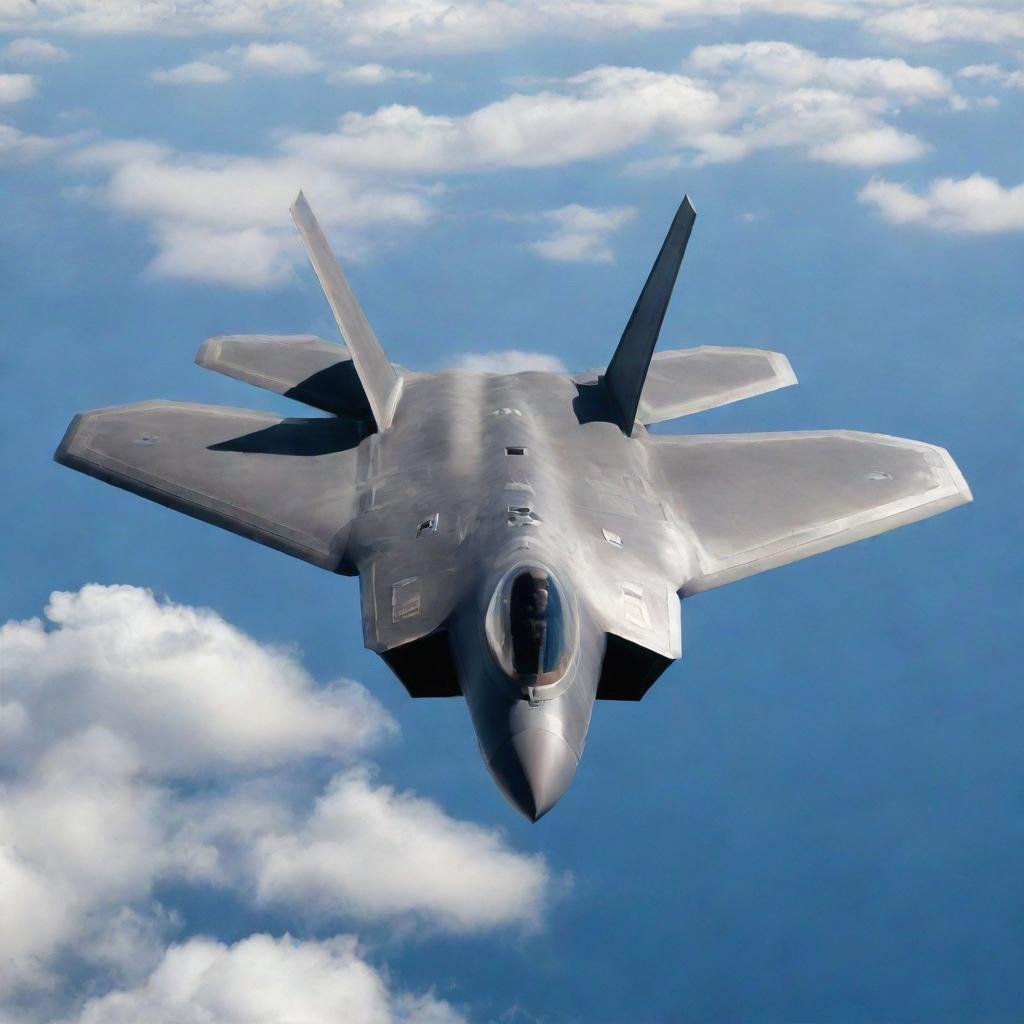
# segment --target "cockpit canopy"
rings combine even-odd
[[[545,569],[535,566],[520,566],[507,574],[498,585],[489,607],[486,626],[488,639],[496,658],[506,674],[530,685],[547,685],[555,682],[565,674],[573,653],[574,627],[570,610],[555,577]]]

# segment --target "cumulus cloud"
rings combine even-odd
[[[5,700],[23,705],[44,689],[48,700],[34,702],[29,724],[6,738],[3,760],[31,758],[61,737],[77,734],[83,721],[94,722],[138,748],[126,752],[157,774],[187,775],[223,767],[266,768],[301,755],[345,756],[377,741],[392,725],[384,712],[361,686],[343,681],[318,689],[290,652],[267,649],[210,611],[158,601],[149,592],[134,588],[90,585],[75,593],[54,593],[45,611],[46,622],[37,618],[0,627],[5,657]]]
[[[47,137],[28,134],[21,131],[12,125],[0,124],[0,162],[16,162],[33,160],[51,154],[67,143],[67,139],[56,137]]]
[[[363,255],[371,237],[386,237],[387,230],[425,224],[435,215],[441,176],[515,168],[541,168],[637,152],[624,168],[635,173],[662,172],[689,164],[736,161],[764,149],[783,149],[810,160],[864,167],[891,165],[921,156],[928,144],[896,124],[901,108],[926,103],[952,104],[958,100],[947,78],[935,69],[896,59],[825,57],[787,43],[759,42],[696,47],[678,72],[601,65],[565,79],[540,82],[536,91],[520,91],[462,114],[433,113],[412,105],[387,104],[371,112],[344,112],[332,131],[278,132],[271,153],[251,156],[177,151],[135,139],[86,146],[68,161],[95,179],[68,193],[91,197],[144,222],[157,249],[147,271],[153,276],[245,287],[276,286],[289,280],[302,256],[286,215],[298,188],[306,189],[344,256]],[[624,214],[569,207],[547,214],[553,229],[532,248],[547,259],[606,261],[612,257],[608,239]],[[240,75],[248,65],[297,73],[322,67],[317,59],[295,43],[231,47],[198,62],[154,73],[162,83],[221,81],[224,68]],[[364,64],[342,72],[365,82],[407,73]]]
[[[465,1019],[447,1003],[429,994],[413,994],[393,989],[387,978],[362,958],[354,937],[342,936],[319,942],[257,934],[229,946],[209,938],[197,937],[169,948],[154,969],[137,987],[115,991],[88,1001],[78,1014],[61,1024],[261,1024],[280,1024],[285,1021],[312,1024],[460,1024]]]
[[[881,4],[882,10],[867,14],[864,24],[867,29],[879,35],[913,43],[929,43],[952,40],[997,43],[1024,38],[1024,14],[1017,5],[1005,8],[983,5],[928,3],[898,4],[890,9]]]
[[[10,61],[25,64],[32,64],[53,63],[67,60],[69,55],[66,50],[48,41],[30,38],[22,38],[11,41],[2,51],[3,56]]]
[[[808,153],[813,159],[836,163],[871,167],[884,164],[904,162],[921,156],[929,147],[915,136],[898,131],[888,125],[859,132],[850,132],[833,141],[813,146]]]
[[[547,236],[531,243],[529,247],[544,259],[554,261],[611,263],[614,257],[609,238],[635,216],[636,210],[632,207],[590,208],[575,203],[560,208],[547,211],[541,215],[553,228]]]
[[[420,173],[440,173],[508,167],[544,167],[616,154],[646,143],[692,153],[701,161],[737,160],[760,148],[792,147],[810,158],[864,165],[908,159],[923,151],[923,144],[885,121],[898,105],[948,99],[953,91],[939,71],[893,59],[827,59],[789,44],[771,42],[696,48],[682,72],[674,73],[631,67],[599,66],[533,93],[517,93],[460,116],[431,115],[414,106],[388,105],[370,114],[346,113],[332,133],[299,133],[282,140],[284,150],[296,157],[352,169]]]
[[[367,63],[334,71],[328,76],[328,80],[335,83],[346,83],[372,85],[385,83],[393,81],[410,81],[420,83],[426,83],[432,80],[429,74],[409,69],[394,68],[377,63]]]
[[[895,224],[916,224],[945,232],[984,234],[1024,230],[1024,184],[1007,188],[994,179],[976,173],[964,179],[945,178],[933,182],[922,195],[903,185],[875,178],[859,192],[859,201],[875,206],[884,219]]]
[[[253,43],[243,47],[233,47],[226,51],[226,56],[230,59],[238,60],[242,67],[262,73],[281,75],[299,75],[320,72],[323,67],[322,62],[305,47],[295,43],[286,42],[273,44],[261,43]]]
[[[303,257],[287,212],[300,187],[307,191],[327,229],[338,229],[342,253],[361,250],[360,233],[369,228],[423,224],[432,216],[426,190],[409,185],[389,187],[309,161],[285,157],[235,157],[217,154],[180,154],[153,143],[122,141],[86,146],[73,156],[72,165],[106,178],[91,195],[118,211],[141,219],[148,224],[158,252],[148,269],[153,276],[220,283],[240,287],[260,287],[283,283]]]
[[[696,19],[763,14],[815,18],[843,18],[855,13],[841,0],[664,0],[657,4],[637,4],[631,0],[584,0],[568,5],[549,0],[469,0],[454,6],[441,0],[358,0],[342,5],[326,0],[248,0],[244,5],[225,0],[182,0],[172,5],[154,4],[139,0],[123,0],[115,5],[98,0],[39,0],[38,4],[17,1],[0,18],[0,26],[13,31],[40,28],[89,33],[161,33],[170,34],[239,31],[285,34],[311,30],[352,46],[370,49],[451,52],[501,48],[534,35],[591,36],[623,31],[652,30]]]
[[[187,84],[205,85],[225,82],[230,80],[233,76],[229,70],[221,65],[205,61],[193,61],[167,69],[155,69],[150,75],[151,80],[158,84],[174,85]]]
[[[11,104],[23,101],[35,95],[36,89],[36,84],[34,76],[28,74],[19,73],[15,74],[0,74],[0,104]]]
[[[535,927],[558,881],[541,857],[518,854],[494,831],[451,818],[429,800],[376,783],[364,754],[396,728],[382,707],[360,685],[343,680],[319,686],[291,652],[261,645],[211,611],[175,604],[135,587],[89,585],[74,593],[54,593],[43,618],[5,624],[0,630],[4,661],[0,745],[3,788],[0,792],[0,993],[52,986],[55,964],[71,958],[92,973],[94,987],[104,977],[136,978],[154,967],[170,934],[182,926],[173,909],[153,900],[160,883],[225,890],[250,907],[272,906],[298,920],[315,919],[323,927],[354,921],[414,923],[429,930],[465,932],[502,926]],[[340,762],[338,774],[324,787],[302,765],[312,756]]]
[[[966,66],[957,72],[958,77],[992,83],[1008,88],[1024,89],[1024,70],[1018,69],[1009,71],[996,64]]]
[[[433,802],[383,786],[374,786],[363,770],[336,777],[301,827],[262,838],[255,855],[257,893],[263,902],[313,908],[319,916],[377,918],[385,907],[390,915],[457,932],[477,931],[517,920],[526,925],[538,925],[543,897],[552,880],[541,858],[529,858],[509,851],[493,831],[450,819]],[[410,848],[409,836],[418,836],[415,846]]]
[[[456,356],[453,364],[455,368],[474,371],[507,374],[533,371],[557,373],[568,373],[567,369],[558,357],[548,354],[512,349],[479,354],[473,353],[464,353]]]
[[[894,0],[665,0],[642,5],[630,0],[578,0],[570,5],[551,0],[467,0],[455,6],[442,0],[355,0],[341,5],[330,0],[249,0],[241,5],[228,0],[180,0],[173,4],[157,4],[139,0],[122,0],[115,4],[97,0],[14,0],[0,15],[0,30],[170,34],[242,32],[283,35],[312,32],[350,48],[361,48],[374,52],[465,52],[501,49],[533,37],[594,38],[625,32],[648,32],[711,19],[736,20],[743,17],[770,16],[817,20],[832,19],[857,23],[886,39],[912,43],[958,40],[995,42],[1024,37],[1024,17],[1015,5],[917,2]]]
[[[246,46],[236,45],[223,50],[206,53],[196,60],[167,69],[155,69],[149,77],[158,84],[175,85],[203,85],[223,83],[234,78],[236,74],[290,76],[310,74],[323,71],[321,60],[299,43],[280,43],[252,43]]]

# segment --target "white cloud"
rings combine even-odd
[[[237,59],[244,68],[261,73],[280,75],[299,75],[320,72],[323,68],[322,62],[305,47],[299,44],[286,42],[277,44],[253,43],[243,47],[231,47],[225,54],[230,58]]]
[[[977,4],[915,3],[896,6],[892,9],[868,14],[864,21],[865,27],[879,35],[911,43],[929,43],[952,40],[998,43],[1024,38],[1024,14],[1017,4],[1007,9]]]
[[[63,1024],[282,1024],[339,1024],[461,1024],[465,1019],[447,1003],[429,994],[417,995],[394,990],[386,977],[364,960],[353,937],[342,936],[319,942],[257,934],[229,946],[208,938],[197,937],[169,948],[153,971],[135,988],[115,991],[88,1001],[81,1011]]]
[[[48,700],[34,703],[30,726],[5,744],[4,760],[24,758],[60,737],[77,734],[82,722],[91,722],[138,746],[125,755],[143,761],[154,774],[190,774],[208,771],[213,767],[264,768],[303,755],[347,756],[374,742],[391,726],[385,713],[360,685],[343,681],[318,689],[290,652],[265,648],[209,611],[157,601],[149,592],[136,588],[90,585],[75,593],[55,593],[45,611],[47,623],[37,619],[0,626],[5,658],[5,700],[24,704],[45,688]]]
[[[42,619],[6,623],[0,630],[4,658],[0,750],[6,783],[0,794],[0,990],[24,991],[50,984],[55,964],[72,956],[100,984],[110,971],[133,982],[155,965],[169,933],[181,927],[173,909],[154,903],[154,888],[163,881],[231,891],[245,906],[285,906],[299,920],[415,922],[429,929],[462,932],[503,926],[534,927],[557,884],[542,857],[515,853],[496,832],[448,816],[428,800],[375,783],[363,759],[367,748],[395,729],[383,708],[355,682],[316,685],[291,652],[263,646],[209,611],[160,601],[139,587],[90,585],[75,593],[54,593]],[[317,778],[300,768],[309,757],[326,757],[348,764],[319,795]]]
[[[83,148],[73,158],[73,165],[107,176],[96,195],[113,209],[143,219],[149,226],[158,251],[148,270],[155,276],[257,288],[284,282],[303,257],[287,212],[299,189],[305,189],[327,229],[341,229],[340,248],[343,253],[361,249],[360,232],[395,225],[422,225],[432,213],[425,190],[408,185],[389,187],[386,182],[370,182],[308,160],[280,157],[234,157],[215,154],[179,154],[155,144],[136,141],[106,143]]]
[[[456,368],[473,371],[506,374],[534,371],[556,373],[568,373],[567,369],[559,358],[548,354],[518,350],[503,350],[480,354],[464,353],[456,356],[453,364]]]
[[[1024,89],[1024,70],[1020,69],[1009,71],[996,64],[966,66],[957,72],[958,77],[995,83],[1007,88]]]
[[[731,20],[746,14],[773,14],[813,18],[844,18],[856,13],[842,0],[663,0],[656,4],[638,4],[630,0],[585,0],[569,5],[551,0],[469,0],[454,6],[442,0],[355,0],[344,5],[328,0],[247,0],[243,5],[227,0],[180,0],[172,5],[148,3],[144,0],[121,0],[116,5],[99,0],[41,0],[37,5],[18,0],[0,18],[0,27],[13,31],[33,28],[90,33],[138,33],[173,34],[235,31],[286,34],[310,31],[351,46],[371,50],[452,52],[502,48],[532,36],[594,37],[625,31],[654,30],[691,20],[723,17]]]
[[[11,41],[2,51],[4,57],[11,61],[24,64],[43,63],[53,63],[67,60],[69,55],[63,48],[44,40],[29,38],[22,38]]]
[[[158,84],[215,84],[229,81],[233,76],[229,70],[221,65],[204,61],[193,61],[167,69],[155,69],[150,75],[151,80]]]
[[[219,84],[230,80],[237,75],[253,75],[291,76],[317,73],[323,70],[323,63],[303,45],[292,43],[253,43],[245,46],[235,45],[221,51],[204,53],[197,59],[169,69],[155,69],[149,77],[156,83],[174,85],[182,84],[195,85]]]
[[[763,149],[785,149],[811,160],[869,167],[911,160],[927,150],[926,143],[893,123],[905,105],[939,102],[947,107],[957,99],[947,79],[936,70],[895,59],[825,57],[783,42],[696,47],[680,72],[603,65],[543,86],[536,92],[518,92],[461,115],[432,114],[416,106],[388,105],[369,113],[344,112],[331,132],[280,132],[269,155],[244,157],[213,153],[181,153],[136,139],[85,147],[68,162],[99,178],[98,184],[68,194],[89,195],[145,223],[158,250],[148,269],[150,275],[243,287],[264,287],[286,283],[302,256],[286,216],[298,188],[305,188],[345,256],[364,253],[370,237],[386,239],[386,229],[423,224],[432,218],[439,186],[424,177],[512,168],[548,167],[642,151],[625,165],[626,172],[647,173],[698,163],[737,161]],[[161,82],[220,79],[217,68],[242,75],[249,64],[295,71],[319,67],[317,59],[295,44],[255,44],[208,54],[204,61],[156,73]],[[558,228],[533,249],[545,258],[609,260],[608,226],[586,228],[557,218],[573,215],[573,208],[550,216]],[[366,64],[351,71],[369,80],[393,71]]]
[[[900,184],[878,179],[873,180],[861,190],[859,197],[862,202],[874,205],[887,221],[897,224],[917,224],[937,230],[959,233],[993,233],[1024,230],[1024,184],[1005,189],[998,181],[978,174],[962,179],[945,178],[932,182],[925,193],[919,194]]]
[[[789,44],[759,43],[696,48],[687,64],[688,73],[659,72],[641,68],[600,66],[533,94],[517,93],[461,116],[431,115],[414,106],[389,105],[371,114],[346,113],[333,133],[299,133],[283,139],[282,148],[295,157],[360,171],[381,170],[410,173],[442,173],[508,167],[544,167],[617,154],[645,143],[693,153],[702,162],[737,160],[761,148],[791,147],[811,158],[862,165],[911,158],[924,150],[922,142],[888,124],[887,118],[900,104],[949,99],[953,91],[945,78],[932,68],[912,66],[901,60],[827,59]]]
[[[0,123],[0,162],[28,161],[48,155],[59,149],[69,141],[65,138],[37,136],[24,133],[11,125]]]
[[[612,263],[615,256],[609,243],[610,236],[635,216],[636,210],[632,207],[590,208],[575,203],[558,209],[545,211],[541,216],[552,225],[552,230],[546,237],[531,243],[529,247],[544,259],[556,261]]]
[[[733,82],[746,81],[761,86],[770,82],[786,88],[808,87],[837,89],[845,92],[869,95],[883,95],[906,102],[943,98],[950,94],[951,86],[939,71],[927,66],[913,66],[900,59],[823,57],[811,51],[786,42],[761,41],[742,44],[723,44],[697,47],[691,52],[688,64],[694,71],[729,77]]]
[[[927,3],[908,3],[892,0],[665,0],[644,4],[629,0],[578,0],[570,5],[553,0],[467,0],[455,6],[443,0],[356,0],[343,4],[328,0],[247,0],[242,5],[229,0],[180,0],[173,4],[150,3],[145,0],[38,0],[14,0],[0,15],[0,30],[151,34],[169,35],[238,32],[286,35],[310,32],[344,46],[375,52],[460,52],[503,49],[532,37],[597,38],[625,32],[649,32],[712,19],[734,20],[762,15],[808,19],[834,19],[860,23],[870,32],[902,42],[931,42],[953,39],[995,42],[1024,37],[1024,17],[1016,5]]]
[[[851,132],[834,141],[812,147],[808,153],[813,159],[849,165],[872,166],[903,162],[914,159],[926,152],[929,147],[913,135],[897,131],[889,125],[858,132]]]
[[[384,83],[392,81],[411,81],[419,83],[426,83],[431,81],[431,76],[426,73],[408,69],[393,68],[377,63],[369,63],[338,70],[331,73],[328,77],[328,81],[335,83],[346,83],[371,85]]]
[[[10,104],[20,102],[35,95],[36,85],[34,76],[27,74],[0,74],[0,104]]]
[[[477,931],[516,921],[529,926],[538,925],[552,878],[541,858],[527,858],[508,850],[493,831],[450,819],[435,804],[411,794],[373,785],[361,770],[336,777],[301,827],[262,837],[254,854],[257,892],[262,902],[309,908],[319,917],[377,918],[382,912],[456,932]]]

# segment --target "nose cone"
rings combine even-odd
[[[535,822],[549,810],[564,794],[573,780],[578,760],[566,742],[559,736],[544,729],[528,728],[513,736],[502,745],[489,763],[490,770],[507,799],[530,820]]]

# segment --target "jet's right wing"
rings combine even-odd
[[[942,512],[971,500],[971,492],[951,456],[944,449],[925,443],[882,435],[838,430],[832,431],[646,438],[646,442],[661,471],[678,523],[690,532],[699,561],[678,587],[683,596],[706,590]]]
[[[152,401],[86,412],[74,418],[55,454],[55,461],[164,505],[335,572],[351,573],[343,558],[356,500],[358,444],[363,432],[360,424],[339,418],[287,419],[256,411],[160,401]]]

